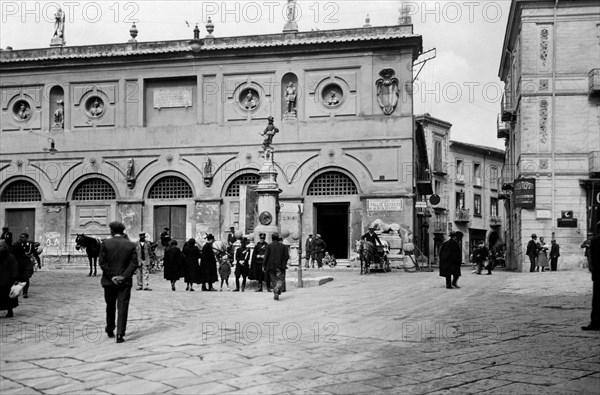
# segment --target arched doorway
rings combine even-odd
[[[69,208],[71,215],[71,220],[70,233],[67,239],[68,243],[74,245],[76,234],[86,233],[84,234],[97,237],[108,237],[110,234],[108,224],[116,218],[116,202],[117,196],[114,188],[109,182],[102,178],[94,176],[90,176],[82,181],[74,187],[70,197],[71,203]]]
[[[337,259],[347,259],[349,251],[349,223],[351,200],[358,199],[358,190],[352,179],[347,175],[339,171],[326,171],[315,178],[308,187],[307,194],[308,197],[313,197],[313,226],[314,232],[320,234],[322,239],[327,243],[327,251],[331,254],[335,254]]]
[[[153,228],[155,240],[159,241],[159,236],[165,228],[169,228],[171,239],[176,240],[181,247],[186,239],[186,221],[187,215],[186,202],[177,203],[177,200],[189,199],[193,198],[193,194],[191,186],[182,178],[175,176],[166,176],[159,179],[153,184],[148,193],[148,199],[153,200],[154,213],[154,224]]]
[[[35,219],[36,211],[36,207],[24,207],[23,203],[35,204],[42,201],[42,197],[38,188],[31,182],[24,180],[16,180],[7,185],[3,191],[0,200],[5,207],[5,222],[1,225],[8,227],[13,236],[15,242],[21,233],[25,233],[29,234],[29,240],[35,240],[36,223]]]
[[[230,182],[225,191],[223,198],[224,216],[226,232],[222,237],[226,238],[230,227],[234,227],[235,231],[240,230],[243,234],[248,234],[252,232],[256,226],[255,219],[255,213],[257,201],[256,188],[260,179],[260,175],[253,173],[245,173],[237,176]]]

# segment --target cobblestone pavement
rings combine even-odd
[[[510,273],[496,271],[493,276],[473,275],[464,267],[459,289],[447,290],[437,273],[406,273],[398,271],[360,276],[357,271],[310,271],[304,276],[333,275],[334,281],[319,287],[287,290],[277,302],[269,293],[186,292],[179,281],[176,293],[157,273],[150,277],[152,292],[133,291],[126,343],[118,344],[104,334],[104,304],[99,279],[78,271],[38,272],[33,276],[29,299],[22,299],[13,319],[0,318],[1,335],[0,390],[3,395],[43,393],[56,394],[135,394],[158,393],[183,394],[269,394],[273,393],[312,394],[426,394],[600,394],[600,332],[582,332],[579,327],[588,323],[591,299],[591,279],[587,272]]]

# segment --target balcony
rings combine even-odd
[[[593,151],[589,153],[589,170],[590,178],[596,178],[600,177],[600,151]]]
[[[436,175],[441,175],[443,176],[447,174],[447,163],[440,161],[435,161],[433,165],[433,173]]]
[[[429,208],[425,206],[425,207],[416,206],[416,211],[417,217],[432,217],[431,212]]]
[[[482,181],[481,177],[474,177],[473,180],[473,186],[476,187],[482,187]]]
[[[455,183],[462,184],[466,183],[465,182],[465,178],[464,174],[456,174],[455,179]]]
[[[589,77],[589,95],[592,96],[600,95],[600,68],[595,68],[590,71],[588,75]]]
[[[510,122],[514,121],[516,110],[513,101],[512,96],[512,92],[507,89],[504,93],[502,97],[501,104],[501,121],[506,122]]]
[[[511,127],[509,122],[504,122],[501,118],[500,113],[497,118],[497,137],[498,139],[503,138],[508,138],[510,137],[510,133]]]
[[[457,209],[455,213],[455,217],[454,222],[459,223],[467,223],[471,221],[471,215],[468,209]]]
[[[509,191],[503,191],[505,190],[498,192],[498,199],[501,200],[510,200],[511,192]]]
[[[432,180],[431,173],[428,167],[425,165],[418,168],[417,173],[416,185],[417,189],[417,193],[422,196],[429,195],[433,194]]]
[[[491,216],[490,219],[490,226],[493,227],[498,227],[502,225],[502,219],[498,216]]]

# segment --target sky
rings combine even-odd
[[[504,149],[504,141],[496,139],[496,122],[502,91],[502,84],[497,76],[510,3],[510,0],[490,1],[449,1],[297,0],[298,27],[300,31],[354,28],[363,26],[368,15],[372,26],[396,25],[402,3],[412,19],[415,34],[422,34],[424,51],[435,48],[435,58],[426,62],[415,82],[414,91],[415,114],[427,113],[452,124],[451,139]],[[139,30],[137,41],[178,40],[192,38],[194,25],[198,22],[202,37],[207,34],[204,26],[209,16],[216,27],[213,35],[220,37],[277,33],[283,30],[286,1],[264,0],[232,1],[13,1],[0,0],[0,47],[18,49],[39,48],[48,47],[54,31],[54,15],[59,5],[66,13],[65,38],[68,46],[126,42],[130,38],[129,29],[134,22]],[[420,67],[415,66],[415,76]]]

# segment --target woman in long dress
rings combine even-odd
[[[537,259],[537,264],[536,271],[540,271],[540,267],[542,272],[549,267],[547,254],[550,247],[550,246],[545,243],[544,241],[544,237],[540,237],[539,239],[538,250],[539,251]]]
[[[202,286],[202,291],[216,291],[213,287],[213,283],[218,281],[217,268],[217,264],[213,248],[214,237],[211,233],[206,236],[207,241],[202,248],[202,253],[200,265],[200,275]]]
[[[194,291],[193,286],[194,283],[199,284],[201,283],[199,261],[201,257],[201,251],[196,244],[196,240],[192,238],[185,243],[182,251],[185,258],[184,271],[184,279],[186,283],[186,291]]]
[[[176,291],[175,284],[182,276],[183,267],[185,259],[181,251],[177,246],[177,240],[170,240],[170,246],[165,250],[164,261],[164,279],[171,281],[171,287],[172,291]]]

